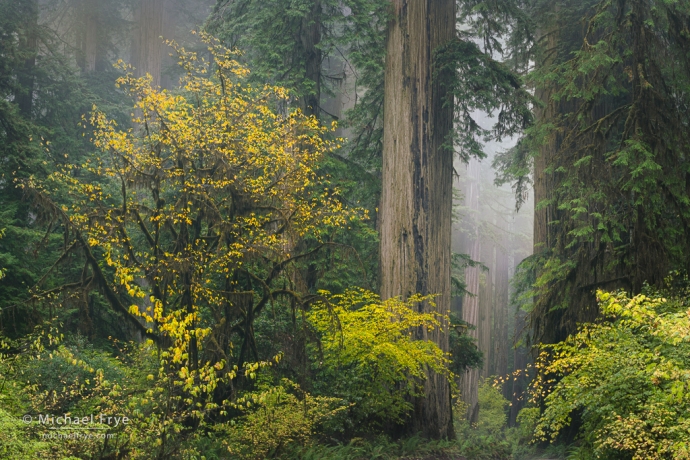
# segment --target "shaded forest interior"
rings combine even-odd
[[[0,0],[0,458],[139,459],[499,459],[690,458],[690,279],[690,0]]]

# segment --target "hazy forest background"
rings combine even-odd
[[[690,0],[0,0],[0,459],[374,459],[690,459],[690,75]]]

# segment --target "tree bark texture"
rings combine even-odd
[[[381,294],[384,299],[396,296],[408,297],[414,294],[438,294],[435,300],[437,311],[448,315],[450,308],[451,217],[452,211],[452,151],[442,147],[452,127],[452,106],[446,103],[446,94],[433,74],[433,54],[435,49],[451,40],[455,32],[455,2],[451,0],[392,0],[392,18],[388,27],[384,102],[383,181],[381,204]],[[425,396],[414,401],[414,411],[409,430],[433,438],[453,437],[450,387],[444,377],[430,373],[424,384]],[[417,339],[432,339],[444,351],[448,350],[448,325],[444,323],[442,331],[416,330]],[[427,311],[432,308],[428,303],[418,307]]]
[[[555,210],[553,205],[539,207],[538,204],[550,198],[554,188],[553,175],[545,173],[547,168],[553,160],[554,155],[558,148],[558,141],[555,135],[539,149],[539,153],[534,160],[534,201],[535,205],[534,218],[534,237],[533,241],[535,254],[546,250],[554,245],[553,236],[549,237],[549,222],[555,220]],[[557,112],[555,105],[551,98],[554,90],[538,88],[535,94],[536,98],[544,103],[544,107],[536,109],[536,118],[542,120],[553,119]],[[556,44],[555,33],[551,33],[548,40],[549,48],[555,48]]]
[[[507,325],[507,319],[510,311],[509,304],[509,281],[510,277],[509,268],[509,256],[501,249],[497,247],[496,254],[495,268],[493,272],[494,292],[495,292],[493,309],[494,315],[492,334],[492,358],[490,375],[499,376],[505,376],[508,371],[508,367],[507,358],[509,350],[508,345],[509,341]]]
[[[598,255],[599,244],[579,243],[571,248],[566,247],[567,243],[564,237],[576,222],[559,207],[559,191],[566,176],[559,170],[559,166],[571,167],[564,159],[572,155],[573,145],[563,145],[568,128],[554,130],[539,148],[534,160],[534,225],[533,252],[548,257],[556,255],[576,262],[577,266],[567,276],[559,290],[551,289],[545,294],[541,293],[535,301],[535,306],[528,318],[533,342],[553,343],[564,340],[566,336],[576,330],[577,324],[595,320],[598,311],[594,295],[594,289],[601,286],[602,273],[610,272],[603,277],[617,279],[621,274],[617,268],[618,260],[608,251]],[[537,62],[537,66],[548,68],[570,58],[572,52],[580,48],[585,32],[581,25],[566,29],[557,11],[555,23],[545,25],[543,54]],[[548,86],[536,87],[535,97],[543,103],[534,110],[538,122],[557,120],[565,115],[576,113],[582,101],[563,98],[554,99],[553,95],[563,88],[554,82]],[[603,152],[596,140],[592,139],[592,146],[586,148],[593,157],[592,168],[603,170],[607,167],[603,162]],[[553,308],[566,301],[569,308]],[[536,277],[540,277],[544,270],[537,266]],[[583,181],[591,181],[595,179],[591,176],[577,179]],[[618,285],[608,285],[614,289],[622,287]],[[602,109],[596,105],[593,110]]]

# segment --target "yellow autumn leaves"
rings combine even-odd
[[[363,218],[365,212],[344,206],[335,188],[317,171],[325,153],[338,147],[341,140],[327,138],[336,126],[326,127],[290,108],[290,99],[285,89],[272,86],[254,87],[247,82],[248,70],[236,61],[236,55],[204,36],[212,59],[206,61],[174,44],[181,65],[186,71],[178,91],[169,91],[151,87],[149,78],[135,78],[130,72],[118,80],[117,85],[130,93],[134,100],[132,127],[124,129],[97,109],[83,121],[93,127],[93,142],[101,154],[79,165],[71,165],[51,177],[68,191],[74,205],[65,210],[72,224],[85,234],[89,246],[97,250],[114,273],[113,283],[117,291],[128,295],[134,303],[129,312],[144,315],[142,300],[154,296],[150,304],[162,303],[145,315],[146,322],[156,322],[156,329],[175,336],[176,332],[163,326],[166,321],[187,327],[195,321],[171,317],[168,303],[182,296],[191,297],[192,311],[223,302],[221,291],[226,291],[225,280],[255,256],[277,263],[289,259],[300,239],[308,234],[320,239],[336,228],[346,226],[350,221]]]
[[[270,361],[248,362],[242,356],[235,366],[231,327],[251,320],[253,303],[239,307],[233,301],[236,292],[265,292],[270,282],[304,249],[303,238],[307,235],[318,243],[327,242],[334,231],[366,216],[364,211],[345,206],[334,186],[318,171],[326,153],[339,147],[341,140],[331,139],[335,125],[327,127],[291,108],[291,100],[285,89],[268,85],[256,88],[247,82],[248,70],[237,62],[234,54],[205,37],[211,59],[204,59],[173,44],[185,73],[176,91],[152,88],[150,78],[136,78],[129,72],[116,83],[134,99],[131,127],[123,127],[96,108],[82,121],[99,153],[79,165],[69,165],[52,175],[43,191],[56,197],[68,195],[70,206],[61,208],[73,234],[79,234],[86,253],[96,258],[113,297],[124,303],[125,314],[137,317],[160,347],[155,355],[157,372],[146,372],[149,390],[142,405],[169,408],[162,420],[156,413],[134,418],[157,443],[181,428],[180,421],[191,416],[202,420],[210,410],[225,410],[238,402],[213,400],[214,391],[221,385],[230,385],[235,378],[255,379],[260,368],[272,365]],[[249,278],[255,287],[239,286]]]

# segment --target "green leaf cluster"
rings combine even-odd
[[[443,316],[436,312],[426,313],[419,312],[417,306],[423,302],[433,302],[430,297],[414,296],[405,301],[395,298],[382,301],[376,294],[363,290],[350,290],[343,294],[333,296],[330,301],[316,304],[307,316],[319,335],[321,359],[316,367],[321,381],[329,383],[329,393],[343,398],[348,404],[352,404],[352,417],[356,423],[379,425],[385,422],[402,422],[412,408],[411,397],[419,394],[428,369],[450,378],[449,356],[430,340],[415,340],[413,331],[419,329],[430,332],[441,327]]]
[[[690,313],[685,291],[681,296],[667,297],[650,292],[629,298],[624,292],[597,292],[602,317],[600,322],[583,324],[575,334],[559,344],[542,346],[537,366],[539,374],[532,387],[533,398],[543,401],[544,409],[536,429],[536,436],[541,439],[554,439],[577,418],[581,420],[579,458],[642,459],[689,458],[690,424],[687,416],[690,406],[687,389],[690,376]]]

